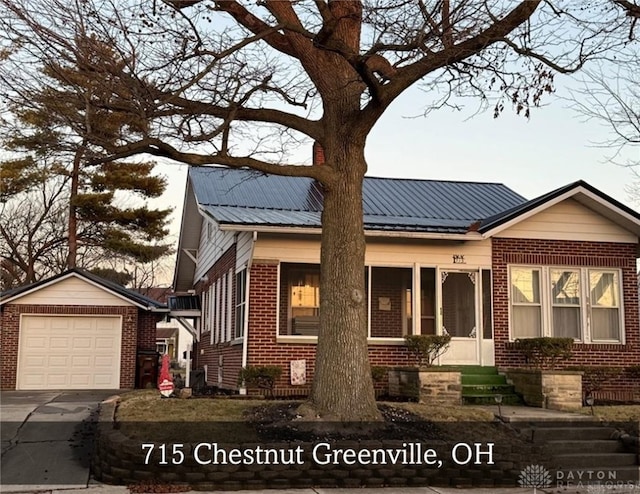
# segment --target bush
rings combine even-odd
[[[574,341],[572,338],[541,337],[539,338],[516,339],[515,344],[515,348],[525,356],[527,364],[537,368],[549,367],[554,370],[558,362],[571,358]]]
[[[451,339],[451,335],[409,335],[405,337],[405,342],[408,350],[416,359],[416,363],[419,367],[432,365],[434,361],[448,349]]]
[[[242,386],[243,382],[247,387],[256,387],[260,389],[264,389],[268,391],[269,396],[273,397],[273,390],[275,385],[275,381],[282,375],[282,368],[278,366],[249,366],[241,369],[238,378],[238,384]]]
[[[386,380],[388,373],[388,368],[384,366],[372,366],[371,368],[371,372],[372,378],[374,382],[383,382]]]
[[[637,366],[632,366],[625,368],[625,372],[631,377],[637,380],[640,380],[640,365],[635,365]]]
[[[592,394],[593,392],[601,390],[604,383],[619,376],[622,373],[623,369],[618,367],[605,367],[584,366],[580,367],[572,367],[571,370],[582,371],[583,375],[582,379],[583,383],[583,392],[587,395]]]

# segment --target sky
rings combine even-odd
[[[403,95],[390,107],[369,136],[366,149],[369,176],[384,177],[496,182],[502,183],[527,198],[531,199],[577,180],[583,180],[624,204],[637,210],[639,205],[633,202],[625,188],[635,180],[631,170],[609,162],[612,150],[596,146],[609,137],[609,129],[600,122],[587,121],[569,106],[569,101],[559,98],[565,94],[568,83],[557,85],[556,95],[546,97],[543,101],[544,107],[533,109],[529,119],[517,115],[508,106],[499,118],[494,119],[492,110],[473,116],[475,108],[470,101],[468,109],[461,111],[442,109],[431,113],[426,117],[413,117],[422,113],[424,97],[419,90],[413,89]],[[166,192],[159,202],[164,208],[168,204],[175,207],[171,229],[172,237],[177,241],[186,181],[187,166],[173,163],[160,163],[156,171],[167,176],[169,185]],[[296,152],[300,160],[310,162],[312,149],[311,145]],[[636,149],[627,151],[627,156],[640,152]]]

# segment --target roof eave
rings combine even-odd
[[[640,237],[640,215],[634,215],[625,207],[610,197],[585,183],[581,182],[557,195],[553,196],[531,208],[527,208],[500,219],[493,223],[483,226],[479,230],[483,238],[489,238],[542,211],[565,200],[572,198],[600,214],[634,234]]]
[[[431,232],[425,232],[406,230],[385,230],[365,229],[365,236],[372,237],[404,238],[425,239],[452,240],[483,240],[483,236],[479,232],[453,233]],[[311,234],[320,235],[323,230],[319,227],[306,227],[294,226],[272,225],[239,224],[224,223],[220,224],[220,231],[246,231],[264,233],[301,234]]]

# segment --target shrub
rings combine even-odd
[[[388,372],[388,368],[384,366],[372,366],[371,368],[371,372],[372,378],[374,382],[384,382],[387,377]]]
[[[539,337],[539,338],[516,339],[515,344],[515,348],[525,356],[527,364],[537,368],[549,367],[554,370],[558,362],[569,359],[572,355],[572,349],[574,341],[572,338]]]
[[[618,367],[605,367],[584,366],[580,367],[572,367],[571,370],[582,371],[583,375],[582,379],[583,383],[583,392],[587,395],[592,394],[593,392],[601,390],[604,383],[618,376],[622,373],[623,369]]]
[[[431,366],[436,359],[448,349],[451,339],[451,335],[409,335],[405,337],[405,342],[408,350],[415,357],[417,366]]]
[[[635,365],[637,366],[632,366],[625,368],[625,372],[631,377],[637,380],[640,380],[640,365]]]
[[[238,378],[238,384],[242,386],[243,382],[247,387],[253,386],[258,388],[267,390],[270,397],[273,397],[273,390],[275,385],[275,381],[282,375],[282,368],[278,366],[249,366],[241,369]]]

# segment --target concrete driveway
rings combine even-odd
[[[118,391],[4,391],[0,393],[1,483],[1,492],[87,487],[89,480],[89,470],[97,411],[101,402]]]

